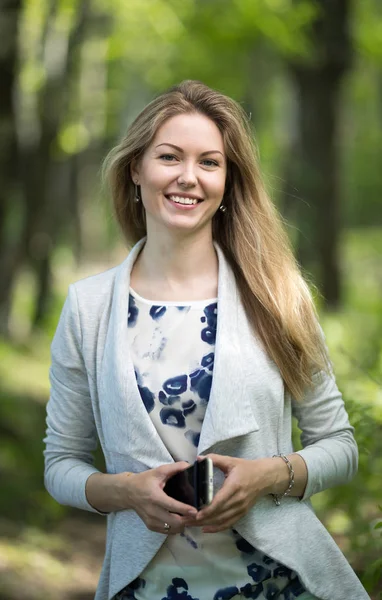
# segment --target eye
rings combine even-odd
[[[212,167],[219,166],[219,165],[215,160],[209,159],[204,159],[202,162],[208,167]],[[207,163],[209,164],[206,164]]]
[[[176,158],[174,155],[170,154],[162,154],[164,155],[160,155],[159,158],[167,162],[174,162],[172,161],[177,159]]]

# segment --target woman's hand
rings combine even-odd
[[[168,479],[175,474],[184,470],[190,466],[188,462],[183,461],[165,465],[136,474],[131,475],[127,477],[124,483],[125,492],[128,497],[129,507],[133,508],[144,522],[148,530],[164,533],[172,534],[183,533],[186,520],[196,516],[197,510],[193,507],[178,501],[172,498],[165,493],[163,489]],[[170,526],[170,530],[166,531],[164,527],[165,522]]]
[[[258,498],[269,493],[274,484],[276,474],[274,461],[270,458],[251,460],[214,454],[205,455],[212,459],[214,465],[223,471],[226,478],[222,488],[217,492],[211,504],[201,509],[198,513],[196,519],[188,520],[186,524],[190,526],[203,526],[203,532],[213,533],[231,528],[240,518],[244,516],[255,503]]]

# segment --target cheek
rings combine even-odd
[[[160,194],[168,185],[172,175],[174,174],[168,173],[167,174],[166,169],[158,169],[152,168],[145,178],[145,184],[147,189],[151,194],[156,195]]]
[[[226,178],[225,176],[219,175],[213,183],[213,188],[216,196],[220,198],[222,198],[224,194]]]

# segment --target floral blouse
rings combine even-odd
[[[187,302],[153,302],[140,297],[134,290],[130,289],[127,329],[138,388],[144,405],[163,442],[175,461],[186,460],[192,463],[196,458],[200,433],[212,385],[217,318],[217,299]],[[289,600],[306,597],[296,573],[253,547],[234,529],[212,534],[205,533],[198,527],[187,527],[183,534],[169,535],[159,551],[138,577],[115,596],[113,600],[226,600],[236,598],[245,598]]]

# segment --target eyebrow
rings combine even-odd
[[[181,152],[183,152],[182,148],[170,143],[162,143],[155,147],[157,148],[164,145],[172,147],[178,151]],[[221,154],[224,157],[223,153],[221,151],[217,150],[211,150],[200,153],[202,154],[199,155],[202,156],[212,153],[217,153]]]

